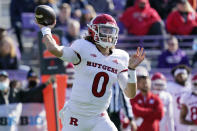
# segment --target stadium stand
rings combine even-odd
[[[157,59],[161,52],[165,47],[165,41],[168,37],[169,36],[164,37],[159,35],[151,36],[136,36],[120,35],[119,38],[119,42],[116,47],[119,48],[123,49],[131,53],[139,46],[144,47],[146,51],[147,60],[148,58],[151,62],[151,67],[154,68],[156,67],[157,63]],[[191,35],[187,36],[178,35],[175,37],[177,37],[179,41],[179,45],[181,49],[185,51],[190,60],[191,60],[195,52],[192,48],[193,43],[196,37],[195,35]]]
[[[36,37],[37,35],[37,31],[38,33],[39,28],[35,23],[35,18],[34,13],[28,13],[24,12],[26,13],[22,13],[22,21],[23,31],[23,35],[27,37]]]

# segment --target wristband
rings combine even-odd
[[[136,71],[137,70],[130,70],[129,68],[128,73],[128,83],[136,83],[137,82]]]
[[[51,28],[47,27],[43,27],[42,26],[41,31],[43,35],[43,36],[47,34],[50,35],[51,35]]]

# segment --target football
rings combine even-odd
[[[35,12],[35,18],[37,22],[38,23],[42,25],[46,26],[54,24],[55,20],[56,20],[56,16],[55,12],[50,6],[44,5],[40,5],[36,7]]]

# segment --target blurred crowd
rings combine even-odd
[[[24,103],[43,103],[43,99],[42,90],[50,84],[55,82],[55,78],[51,77],[48,81],[44,83],[40,83],[39,74],[38,76],[32,68],[31,70],[29,70],[26,77],[25,84],[22,84],[21,81],[13,80],[10,79],[9,76],[8,72],[4,71],[5,70],[0,71],[0,104],[4,104],[19,103],[19,102]]]
[[[87,29],[87,25],[98,13],[108,13],[115,17],[119,26],[121,35],[130,36],[139,36],[158,35],[168,39],[167,41],[163,42],[165,48],[161,49],[161,54],[158,58],[158,68],[171,68],[179,64],[185,64],[194,68],[197,53],[194,53],[193,60],[188,60],[187,54],[179,46],[179,39],[176,38],[176,35],[194,35],[197,33],[196,29],[197,25],[196,2],[195,0],[125,0],[117,1],[119,0],[19,0],[21,1],[11,0],[10,7],[10,18],[11,28],[14,32],[16,36],[16,40],[13,40],[8,32],[8,29],[0,28],[0,49],[0,69],[18,69],[21,59],[21,55],[24,51],[24,47],[25,43],[22,37],[27,27],[30,31],[31,37],[35,40],[33,45],[38,47],[37,34],[39,28],[28,19],[35,19],[33,14],[36,6],[43,4],[51,6],[55,10],[57,17],[57,24],[54,28],[63,32],[63,36],[61,39],[63,45],[68,46],[75,40],[86,35]],[[195,40],[187,42],[194,43],[194,49],[195,47]]]
[[[197,102],[196,91],[192,90],[196,86],[195,75],[197,72],[192,74],[191,70],[197,62],[197,48],[191,61],[185,51],[179,47],[179,41],[176,35],[188,36],[197,34],[197,0],[19,0],[11,0],[10,7],[10,16],[11,28],[14,32],[16,36],[16,40],[11,37],[7,29],[0,27],[0,104],[7,104],[20,102],[25,103],[36,102],[43,103],[42,91],[49,83],[54,83],[55,79],[51,78],[45,83],[40,83],[40,75],[35,72],[32,68],[28,71],[25,84],[17,80],[10,79],[6,70],[15,70],[19,69],[23,54],[25,49],[22,37],[24,30],[25,13],[33,14],[36,6],[44,4],[52,7],[55,11],[57,16],[55,29],[60,30],[63,34],[61,41],[64,46],[70,46],[73,41],[86,35],[87,31],[87,24],[97,15],[95,14],[106,13],[111,14],[116,19],[119,26],[121,35],[134,36],[138,36],[159,35],[164,37],[168,36],[165,45],[165,49],[161,50],[158,59],[157,69],[163,68],[167,68],[173,72],[170,75],[175,79],[169,82],[165,76],[161,74],[157,75],[162,83],[156,83],[156,88],[154,88],[155,80],[152,76],[156,74],[143,73],[138,75],[138,81],[140,81],[138,85],[139,93],[136,98],[130,101],[132,108],[133,116],[128,116],[127,122],[121,117],[120,122],[125,126],[124,130],[128,127],[128,121],[135,120],[139,131],[141,130],[153,128],[158,129],[157,125],[161,121],[160,125],[164,125],[166,127],[160,126],[165,129],[168,128],[168,131],[186,131],[185,126],[182,127],[182,124],[189,124],[184,115],[180,115],[180,112],[184,112],[180,104],[185,105],[188,109],[187,101],[181,99],[182,95],[188,92],[195,92],[189,94],[195,94],[194,100],[196,100]],[[71,91],[73,75],[71,79],[68,84],[68,95],[66,99],[69,99],[69,93]],[[35,26],[31,26],[30,31],[38,33],[39,29]],[[197,128],[197,116],[190,121],[195,121],[194,127]],[[36,36],[32,36],[37,43],[33,46],[38,46],[37,34]],[[169,123],[162,124],[162,119],[168,119]],[[169,98],[164,98],[161,92],[165,92]],[[152,127],[149,127],[149,121],[153,121]],[[72,65],[68,64],[65,68],[73,67]],[[154,97],[156,96],[151,94],[157,94],[160,98]],[[155,100],[157,104],[151,105]],[[146,100],[143,98],[149,94]],[[66,75],[73,74],[73,69],[72,72]],[[193,114],[197,115],[195,110]]]

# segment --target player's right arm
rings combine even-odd
[[[63,46],[60,46],[56,44],[56,42],[51,35],[47,34],[43,36],[43,41],[46,46],[47,50],[51,53],[57,57],[62,57],[63,53]]]
[[[75,51],[70,47],[61,46],[57,45],[55,40],[53,39],[52,35],[49,35],[47,34],[43,36],[43,41],[46,46],[47,50],[54,55],[59,58],[65,61],[72,62],[74,64],[76,64],[80,62],[80,59]]]
[[[194,125],[196,124],[192,121],[187,120],[186,117],[188,113],[188,109],[186,105],[184,104],[182,104],[181,107],[180,118],[180,122],[185,125]]]
[[[40,28],[43,35],[43,38],[42,39],[44,43],[45,44],[48,51],[57,57],[62,57],[63,53],[63,46],[60,46],[56,44],[56,42],[53,38],[51,33],[51,29],[54,28],[55,24],[56,26],[56,20],[53,25],[45,26],[38,23],[36,19],[35,18],[36,23]]]
[[[41,29],[42,35],[43,33],[43,41],[46,46],[47,50],[54,55],[59,58],[65,61],[72,62],[74,64],[78,64],[76,63],[80,62],[80,59],[77,54],[73,49],[69,47],[59,46],[53,38],[51,33],[51,29],[55,26],[56,22],[54,24],[46,27],[46,26],[41,25],[37,23],[38,25]]]
[[[129,60],[129,63],[127,65],[129,69],[128,68],[128,73],[125,73],[125,71],[122,71],[122,72],[118,74],[118,81],[124,92],[127,97],[131,99],[135,97],[137,92],[137,81],[135,68],[143,61],[145,57],[145,53],[143,52],[143,48],[138,47],[136,53],[131,56],[128,60]]]

